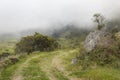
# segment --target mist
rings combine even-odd
[[[0,0],[0,33],[11,33],[18,32],[30,29],[39,29],[43,30],[55,28],[61,27],[56,25],[62,24],[60,25],[73,24],[79,25],[79,27],[81,27],[90,28],[92,24],[93,26],[92,15],[95,13],[100,13],[105,16],[108,20],[115,18],[119,13],[120,5],[120,1],[118,0]]]

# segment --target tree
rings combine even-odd
[[[29,54],[33,52],[34,51],[50,51],[55,49],[56,47],[57,49],[58,44],[55,39],[51,38],[52,37],[42,35],[38,33],[36,33],[32,36],[27,36],[22,38],[16,45],[15,52],[18,53],[22,53],[27,52]]]
[[[54,50],[57,46],[58,44],[55,39],[51,38],[53,37],[44,36],[38,33],[35,33],[34,35],[35,43],[34,41],[35,46],[35,50],[46,51]]]
[[[29,54],[34,51],[34,37],[32,36],[26,36],[28,37],[24,37],[20,40],[21,41],[17,43],[16,46],[15,51],[16,53],[20,53],[27,52]]]
[[[104,16],[103,16],[99,13],[97,13],[93,15],[94,19],[94,22],[97,23],[98,27],[98,30],[101,30],[104,26],[104,20],[105,20]]]

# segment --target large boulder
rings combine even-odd
[[[86,38],[85,43],[84,41],[84,46],[85,48],[88,52],[92,50],[98,45],[100,45],[108,47],[112,40],[111,36],[112,37],[113,36],[109,33],[104,31],[99,30],[95,30],[95,31],[89,33],[89,34]]]

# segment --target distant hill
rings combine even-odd
[[[80,37],[86,35],[91,31],[84,28],[79,28],[78,26],[72,25],[67,25],[59,29],[54,30],[52,34],[53,37],[58,38],[64,38],[68,39],[71,38]]]
[[[3,33],[5,34],[0,34],[0,41],[4,41],[15,40],[20,38],[20,35],[15,33]]]
[[[19,34],[22,36],[32,35],[36,32],[41,33],[39,34],[50,35],[52,34],[52,29],[46,29],[36,28],[32,28],[34,29],[29,29],[21,31]]]
[[[63,26],[57,25],[55,29],[54,27],[52,28],[43,29],[39,28],[36,28],[24,30],[16,33],[10,33],[0,34],[0,40],[16,39],[19,39],[24,36],[32,35],[36,32],[40,33],[41,34],[51,36],[55,38],[64,38],[69,39],[75,37],[73,38],[78,37],[79,37],[87,35],[87,34],[91,31],[85,28],[80,28],[79,26],[71,25],[67,25]]]

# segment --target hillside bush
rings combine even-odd
[[[89,52],[85,51],[85,49],[80,50],[80,55],[77,57],[80,63],[83,68],[84,69],[90,67],[88,68],[92,67],[91,68],[98,66],[109,66],[110,67],[111,66],[115,68],[119,68],[120,66],[120,61],[119,63],[120,59],[120,41],[118,40],[114,40],[110,45],[109,43],[109,47],[103,46],[104,45],[100,46],[102,45],[97,45],[95,49]]]
[[[15,52],[18,53],[24,53],[25,52],[29,54],[33,52],[34,51],[49,51],[53,50],[57,48],[58,44],[56,40],[50,37],[42,35],[38,33],[33,34],[35,35],[23,37],[16,45]]]

